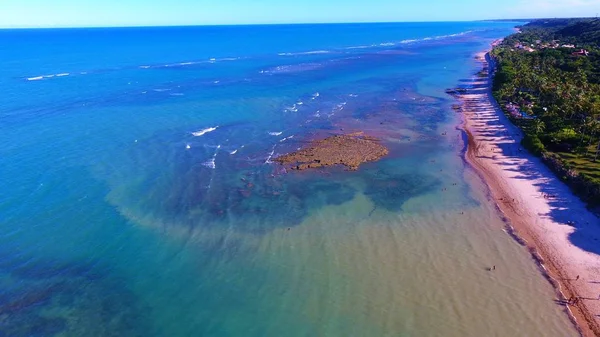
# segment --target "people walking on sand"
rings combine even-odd
[[[578,274],[576,277],[576,281],[579,280],[580,276]]]

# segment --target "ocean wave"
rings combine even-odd
[[[290,139],[294,138],[294,135],[287,137],[280,140],[279,142],[283,142]]]
[[[37,76],[25,77],[25,80],[30,81],[37,81],[45,79],[49,79],[57,77],[62,77],[69,76],[72,74],[70,73],[59,73],[55,74],[43,75]],[[83,71],[78,74],[85,75],[88,73]]]
[[[317,70],[323,68],[325,64],[312,62],[310,63],[304,63],[292,65],[285,65],[273,67],[266,70],[261,70],[260,73],[263,74],[280,74],[300,72],[307,71]]]
[[[270,159],[273,157],[275,150],[276,145],[274,145],[271,152],[270,153],[265,162],[265,164],[270,164],[273,162]]]
[[[222,61],[236,61],[241,59],[241,57],[227,57],[229,58],[224,58],[216,59],[217,62]]]
[[[203,165],[212,169],[215,169],[216,167],[216,157],[221,147],[221,145],[218,145],[214,154],[212,158],[208,161],[203,163]]]
[[[346,47],[345,49],[349,50],[356,49],[365,49],[373,47],[375,45],[359,45],[361,46],[356,46]]]
[[[202,136],[205,134],[216,130],[219,126],[215,126],[217,127],[211,127],[207,128],[194,132],[192,132],[192,135],[198,137]]]
[[[320,93],[318,92],[314,93],[312,96],[312,100],[314,100],[320,96]]]
[[[336,104],[332,110],[332,112],[338,112],[344,110],[344,109],[347,104],[347,102],[341,102],[343,103]]]
[[[269,135],[275,136],[278,136],[282,134],[284,132],[269,132],[268,131]]]
[[[296,104],[295,103],[292,107],[288,107],[283,110],[286,112],[297,112],[298,110],[298,108]]]
[[[308,55],[323,54],[327,54],[332,53],[332,51],[326,50],[318,50],[314,51],[300,52],[289,53],[291,52],[285,53],[278,53],[279,56],[291,56]]]
[[[215,158],[213,158],[208,161],[203,163],[202,165],[203,165],[209,168],[214,169],[216,168]]]
[[[173,89],[169,88],[165,88],[165,89],[160,88],[158,89],[152,89],[153,91],[158,92],[163,92],[170,91]]]
[[[435,40],[439,40],[448,38],[462,36],[474,32],[473,30],[470,30],[462,32],[453,34],[434,36],[417,39],[406,39],[398,41],[383,42],[378,44],[351,46],[343,48],[347,50],[360,49],[364,49],[380,47],[391,47],[399,45],[416,43],[418,42]]]
[[[184,94],[182,93],[171,93],[168,95],[173,96],[184,96]]]
[[[230,155],[235,155],[237,152],[245,147],[245,145],[241,145],[243,146],[240,146],[240,148],[234,150],[230,152],[229,151]]]

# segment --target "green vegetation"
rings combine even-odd
[[[521,31],[506,38],[503,43],[493,49],[491,55],[496,62],[497,68],[493,85],[494,94],[509,118],[526,132],[522,145],[538,156],[585,201],[595,208],[600,207],[600,48],[600,19],[548,19],[537,20],[520,27]]]

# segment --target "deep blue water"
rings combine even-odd
[[[472,22],[373,24],[23,30],[0,30],[0,256],[0,336],[92,335],[309,336],[320,330],[286,306],[286,330],[273,323],[268,313],[282,308],[282,304],[253,295],[277,276],[263,276],[274,267],[254,261],[258,248],[246,242],[249,235],[254,241],[278,229],[298,226],[324,207],[345,204],[361,193],[379,209],[398,213],[409,199],[439,190],[444,179],[424,168],[430,157],[450,151],[440,146],[439,130],[457,121],[443,92],[471,74],[473,53],[512,32],[512,23]],[[388,158],[351,173],[340,170],[291,174],[271,162],[273,156],[294,150],[313,137],[341,131],[363,130],[381,137],[392,153]],[[450,208],[478,203],[466,196],[435,205]],[[341,337],[352,329],[351,318],[338,332]]]

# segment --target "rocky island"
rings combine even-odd
[[[334,165],[344,165],[350,170],[357,170],[359,166],[363,163],[377,160],[388,154],[387,148],[379,143],[378,139],[359,132],[355,133],[342,135],[336,135],[320,140],[316,140],[312,142],[306,147],[298,151],[283,155],[274,160],[283,165],[289,165],[291,169],[298,170],[303,170],[311,168],[316,168]]]

